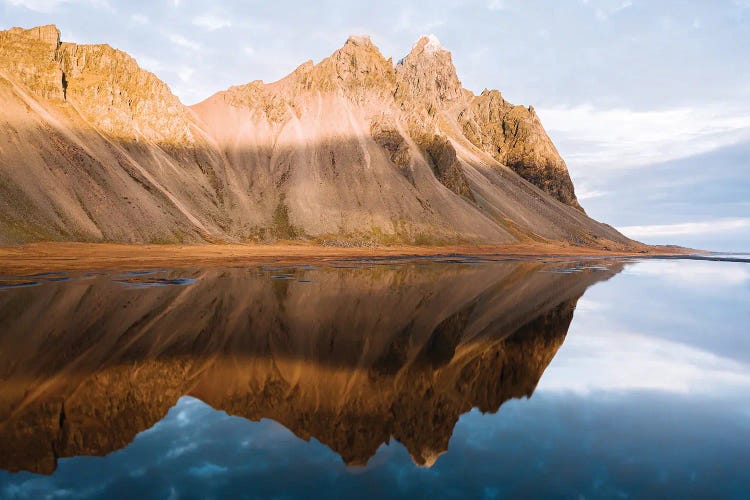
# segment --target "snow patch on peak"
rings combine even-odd
[[[406,58],[413,55],[415,56],[421,54],[433,55],[440,52],[448,52],[442,45],[437,37],[433,34],[421,36],[413,45],[409,55],[399,60],[396,64],[396,66],[402,65]]]
[[[429,34],[421,38],[426,38],[427,42],[424,46],[424,50],[429,53],[433,53],[445,50],[441,44],[438,38],[433,34]]]

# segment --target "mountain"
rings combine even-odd
[[[132,57],[108,46],[62,43],[56,26],[0,31],[0,245],[52,240],[143,243],[252,242],[297,239],[331,245],[552,242],[612,249],[632,249],[639,245],[610,227],[588,218],[576,198],[567,167],[547,135],[533,107],[513,106],[494,90],[475,95],[461,86],[449,52],[433,37],[422,37],[397,65],[385,58],[367,37],[350,37],[343,47],[318,64],[308,61],[274,84],[255,81],[220,92],[193,107],[184,106],[156,76],[140,68]]]
[[[516,262],[430,266],[423,262],[391,263],[342,269],[332,265],[292,268],[204,268],[173,275],[196,280],[189,286],[132,287],[155,276],[82,273],[51,277],[39,285],[0,294],[0,469],[53,473],[59,457],[105,455],[128,445],[137,434],[155,425],[183,395],[196,397],[216,409],[255,421],[268,417],[280,423],[304,440],[316,439],[338,453],[348,465],[365,465],[382,444],[396,440],[406,447],[417,465],[431,465],[446,450],[459,417],[473,408],[495,413],[506,400],[531,396],[545,370],[566,337],[578,298],[593,284],[608,279],[622,269],[622,263],[564,263]],[[295,279],[272,279],[281,272]]]

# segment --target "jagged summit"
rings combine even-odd
[[[14,27],[8,30],[8,33],[24,37],[32,40],[36,40],[56,46],[60,44],[60,31],[56,25],[46,25],[37,27],[29,29],[18,27]]]
[[[447,51],[442,45],[438,38],[433,34],[421,36],[412,46],[411,53],[415,52],[416,50],[420,50],[430,54],[434,54],[443,51]],[[406,56],[398,60],[397,64],[401,64]]]
[[[445,101],[451,101],[461,98],[465,92],[457,75],[450,52],[444,49],[438,40],[434,35],[420,37],[409,54],[399,61],[396,67],[396,72],[403,84],[398,91],[401,99],[416,102],[420,101],[431,107],[436,107]]]
[[[370,35],[364,35],[360,34],[358,35],[350,35],[348,38],[346,43],[351,43],[357,45],[373,45]]]
[[[412,49],[412,53],[416,50],[421,50],[427,54],[434,54],[439,52],[446,51],[437,37],[433,33],[428,35],[423,35],[415,44]]]
[[[163,82],[123,52],[104,45],[81,45],[62,42],[54,25],[25,30],[16,28],[0,33],[0,176],[0,244],[45,240],[167,242],[303,240],[332,245],[474,242],[491,243],[546,242],[609,248],[632,248],[635,244],[610,227],[589,219],[578,204],[566,166],[531,107],[510,105],[497,90],[476,96],[462,87],[450,54],[433,35],[420,38],[406,57],[394,66],[366,36],[350,36],[340,49],[316,64],[310,60],[276,83],[256,81],[225,90],[192,107],[184,106]]]

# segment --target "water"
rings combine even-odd
[[[382,260],[320,264],[312,266],[49,274],[0,278],[0,327],[0,498],[409,497],[454,498],[750,497],[750,296],[750,263],[682,260],[499,261],[457,257],[448,259]]]

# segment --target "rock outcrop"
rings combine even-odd
[[[405,57],[399,61],[396,67],[397,85],[394,94],[399,104],[409,108],[421,103],[434,113],[443,107],[463,98],[468,92],[464,90],[457,76],[451,54],[441,46],[436,37],[429,35],[421,38],[414,46],[411,52]]]
[[[461,86],[450,53],[433,37],[423,37],[397,65],[383,56],[368,37],[350,37],[341,49],[317,64],[308,61],[277,83],[256,81],[220,92],[193,107],[185,107],[156,76],[140,68],[130,56],[108,46],[61,43],[56,27],[49,26],[25,30],[14,28],[0,34],[0,182],[0,245],[43,240],[146,242],[264,242],[286,237],[321,243],[511,243],[534,240],[621,250],[639,246],[610,227],[587,217],[578,203],[565,165],[532,109],[508,104],[496,90],[476,96]]]
[[[21,28],[13,28],[7,31],[0,32],[0,70],[13,75],[23,84],[36,94],[47,99],[64,100],[64,94],[65,82],[62,70],[57,59],[60,42],[60,31],[54,26],[48,25],[25,30]]]
[[[481,95],[472,99],[468,107],[460,112],[458,119],[464,134],[475,146],[490,154],[501,163],[508,166],[525,179],[562,202],[583,211],[575,195],[573,185],[564,162],[546,133],[533,107],[515,106],[504,100],[500,92],[484,90]]]
[[[164,82],[151,73],[140,68],[134,59],[125,53],[105,45],[82,45],[63,43],[59,47],[57,58],[63,72],[65,97],[79,112],[85,120],[109,136],[151,140],[160,143],[187,145],[194,143],[188,112]]]

